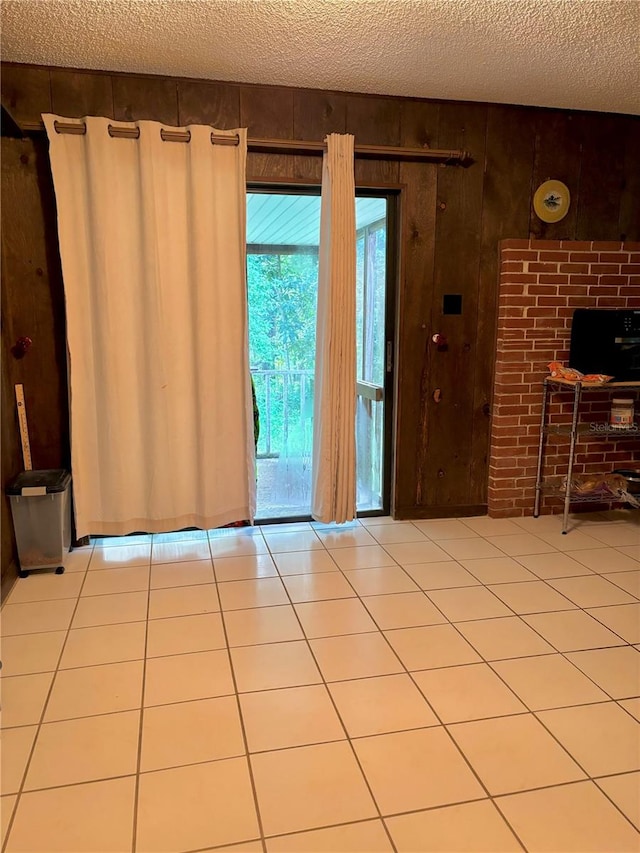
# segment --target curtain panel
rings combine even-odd
[[[58,213],[58,226],[65,292],[70,385],[72,472],[77,535],[169,531],[187,527],[211,528],[242,519],[253,519],[255,508],[255,468],[245,286],[246,130],[214,131],[219,135],[239,135],[238,146],[213,145],[210,127],[189,125],[190,143],[162,141],[158,122],[142,121],[126,125],[139,130],[139,139],[111,138],[106,118],[87,117],[85,135],[60,134],[54,130],[54,120],[70,123],[75,120],[45,114]]]
[[[312,515],[317,521],[342,523],[356,517],[356,457],[355,434],[356,370],[356,245],[354,157],[354,137],[350,135],[330,134],[327,138],[327,149],[323,162],[318,285],[312,484]]]

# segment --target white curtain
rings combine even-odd
[[[354,136],[332,134],[327,137],[327,149],[323,162],[317,317],[312,486],[312,515],[317,521],[342,523],[356,516],[356,461],[355,438],[356,362],[355,316],[356,308],[356,247],[354,157]]]
[[[246,130],[214,131],[240,137],[237,147],[211,143],[212,127],[189,126],[190,143],[162,141],[159,123],[142,121],[125,125],[139,130],[139,139],[111,138],[108,119],[87,117],[85,135],[56,133],[54,120],[70,123],[75,120],[45,114],[58,213],[58,225],[65,293],[70,382],[72,469],[77,534],[125,534],[135,530],[162,532],[190,526],[209,528],[244,519],[252,520],[255,509],[255,469],[247,329],[245,273]]]

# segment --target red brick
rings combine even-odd
[[[537,283],[537,275],[524,273],[509,273],[500,275],[501,282],[508,283]]]
[[[626,308],[626,302],[624,298],[620,297],[599,297],[597,300],[597,307],[610,308]]]
[[[640,241],[624,241],[622,246],[624,250],[632,251],[637,252],[635,251],[640,251]]]
[[[566,299],[558,296],[553,297],[549,296],[538,296],[537,301],[538,305],[543,306],[562,306],[566,304]]]
[[[527,308],[527,316],[532,317],[556,317],[555,308]]]
[[[628,278],[623,275],[602,275],[600,278],[599,284],[604,285],[622,285],[628,283]]]
[[[609,252],[613,252],[620,249],[622,247],[622,243],[618,241],[594,241],[592,244],[592,249],[602,251]]]
[[[640,253],[632,253],[629,258],[630,262],[635,263],[640,263]]]
[[[590,264],[590,272],[593,274],[603,275],[604,274],[620,274],[620,265],[612,264],[604,264],[601,263],[597,264]]]
[[[599,253],[579,252],[571,252],[570,255],[570,261],[578,263],[595,263],[599,262]]]
[[[538,252],[524,249],[515,250],[517,249],[508,249],[502,251],[501,256],[502,261],[537,261],[538,257]]]
[[[505,239],[500,242],[500,247],[502,250],[507,249],[520,249],[529,247],[529,239]]]
[[[569,253],[560,251],[539,251],[539,261],[550,261],[561,262],[569,260]]]
[[[569,283],[569,276],[565,274],[554,274],[542,273],[538,276],[540,284],[551,284],[560,285]]]
[[[502,261],[500,268],[500,273],[517,272],[523,272],[523,262],[519,261]]]
[[[561,247],[569,249],[571,251],[587,251],[591,250],[592,245],[591,241],[583,241],[561,240]]]
[[[640,275],[640,263],[633,263],[629,264],[623,264],[621,268],[621,273],[623,274],[636,275]]]
[[[570,296],[587,295],[589,286],[585,285],[572,284],[567,286],[560,286],[558,289],[559,294],[562,295]]]
[[[559,272],[572,273],[589,273],[589,263],[565,263],[559,265]]]
[[[540,240],[531,240],[530,244],[532,248],[541,249],[560,249],[562,243],[558,240],[546,240],[542,239]]]
[[[528,266],[529,272],[548,272],[550,273],[557,272],[557,264],[551,263],[530,262]]]
[[[577,274],[570,276],[570,284],[583,285],[590,285],[598,283],[598,275],[589,275]]]
[[[629,259],[629,256],[627,252],[616,252],[611,251],[607,252],[601,252],[599,257],[600,259],[600,263],[613,263],[618,264],[627,263]]]

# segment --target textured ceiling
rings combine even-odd
[[[640,114],[640,0],[2,0],[2,54],[5,61],[156,74],[432,98],[513,103]]]

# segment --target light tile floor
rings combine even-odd
[[[41,574],[17,581],[2,612],[2,831],[7,851],[102,853],[217,850],[274,853],[375,853],[379,851],[603,851],[640,852],[640,522],[637,515],[618,513],[577,517],[572,532],[562,537],[558,518],[497,520],[485,518],[395,522],[385,517],[338,527],[302,523],[247,529],[103,539],[70,554],[64,576]]]

